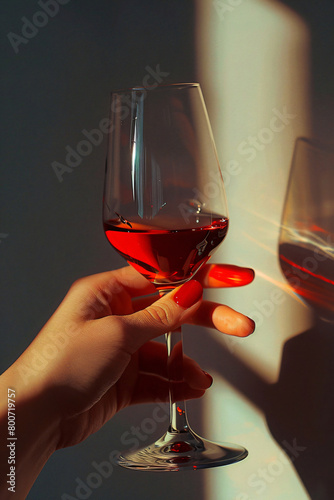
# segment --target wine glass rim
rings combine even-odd
[[[124,88],[120,88],[111,90],[111,94],[138,91],[143,91],[147,92],[156,91],[164,89],[181,89],[195,87],[200,87],[200,84],[196,82],[180,82],[178,83],[164,83],[158,84],[154,86],[147,86],[141,85],[130,87]]]

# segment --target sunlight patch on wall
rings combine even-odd
[[[306,25],[294,12],[278,3],[261,0],[238,1],[197,2],[198,13],[197,48],[199,64],[198,73],[211,121],[224,177],[229,207],[230,227],[226,240],[214,257],[214,261],[231,263],[253,267],[258,273],[255,282],[244,290],[214,291],[214,297],[249,315],[253,314],[257,324],[257,332],[234,353],[269,381],[278,380],[283,342],[310,326],[310,316],[307,309],[286,288],[278,260],[278,237],[294,142],[298,136],[309,134],[309,34]]]

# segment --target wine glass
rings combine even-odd
[[[225,237],[228,226],[227,208],[223,183],[207,113],[199,84],[195,83],[160,85],[150,89],[138,87],[112,92],[111,97],[111,117],[104,192],[104,230],[109,242],[130,264],[150,281],[162,295],[191,279],[210,257]],[[141,470],[173,471],[211,467],[235,462],[247,457],[247,452],[243,447],[231,445],[220,445],[207,441],[193,432],[188,423],[185,401],[176,401],[170,385],[170,421],[168,429],[161,439],[149,446],[133,452],[119,454],[118,462],[121,466]],[[167,365],[169,380],[182,381],[182,335],[180,331],[166,334],[169,361]]]
[[[314,312],[322,319],[328,322],[334,322],[334,150],[305,138],[299,138],[296,142],[282,219],[279,242],[279,257],[281,268],[289,284],[300,297],[313,308]]]

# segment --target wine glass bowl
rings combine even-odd
[[[113,92],[111,96],[111,120],[106,167],[103,212],[104,229],[108,240],[118,253],[151,282],[162,295],[191,279],[206,262],[225,238],[228,227],[228,213],[223,181],[208,117],[200,87],[196,82],[158,86],[150,90],[140,87]],[[121,454],[118,459],[119,465],[140,470],[173,470],[202,468],[228,464],[243,459],[248,453],[243,447],[231,445],[219,445],[205,440],[192,431],[189,425],[184,401],[177,401],[170,383],[170,421],[168,429],[162,438],[151,445],[137,451]],[[182,382],[182,336],[180,331],[166,334],[169,380]]]
[[[289,284],[294,290],[313,310],[322,319],[329,322],[334,322],[334,150],[304,138],[299,138],[296,142],[282,219],[279,242],[279,256],[281,268]]]
[[[211,132],[202,96],[198,84],[177,84],[158,87],[149,91],[139,87],[125,91],[111,93],[111,123],[105,183],[104,210],[104,225],[108,240],[135,268],[160,288],[181,283],[190,278],[209,257],[224,237],[228,226],[227,209],[224,188]],[[212,237],[205,240],[206,228]],[[182,246],[181,253],[175,250]]]

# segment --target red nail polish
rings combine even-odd
[[[181,286],[173,296],[173,300],[180,306],[185,309],[190,307],[198,301],[202,296],[203,291],[202,287],[199,282],[195,280],[191,280]]]
[[[210,374],[203,370],[202,370],[203,372],[210,382],[210,386],[209,386],[210,388],[213,382],[213,378]]]
[[[253,269],[247,268],[243,268],[238,266],[232,265],[223,265],[215,264],[210,271],[209,277],[213,278],[228,286],[242,286],[248,284],[252,282],[254,278],[254,273]]]

